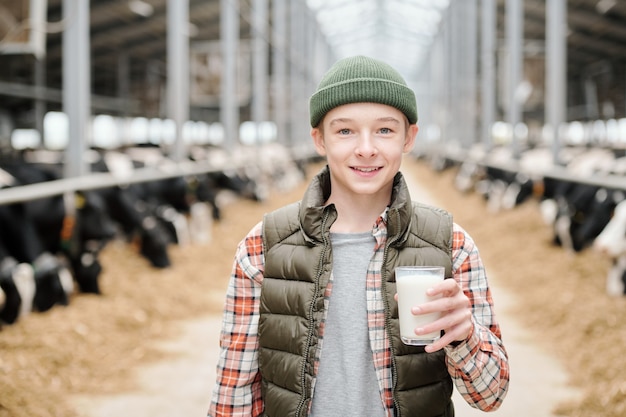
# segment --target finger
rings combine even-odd
[[[440,350],[452,342],[452,340],[447,340],[447,338],[442,337],[434,342],[425,346],[425,351],[429,353],[432,353]]]
[[[471,311],[464,309],[451,311],[432,322],[419,327],[414,330],[417,335],[422,335],[437,332],[444,331],[446,335],[450,335],[453,340],[464,340],[467,336],[471,328]]]
[[[466,340],[469,335],[469,330],[465,331],[461,329],[465,326],[459,326],[459,327],[445,331],[443,335],[438,339],[425,347],[425,350],[430,353],[435,352],[449,345],[454,342],[462,341]]]
[[[440,294],[455,294],[460,291],[460,287],[458,283],[453,279],[446,279],[434,285],[426,291],[427,295],[432,296],[436,296]]]
[[[417,315],[418,314],[424,314],[436,312],[440,312],[443,313],[465,308],[469,307],[469,302],[466,297],[442,297],[419,305],[412,308],[412,313]]]

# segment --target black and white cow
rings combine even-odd
[[[133,184],[124,188],[132,192],[145,203],[146,209],[151,212],[161,228],[165,230],[170,243],[183,244],[190,242],[199,235],[189,227],[189,221],[198,224],[210,224],[206,207],[198,206],[213,206],[213,218],[219,218],[220,214],[216,199],[217,191],[206,174],[191,175],[179,176]],[[177,163],[165,157],[160,149],[151,147],[128,148],[125,152],[117,151],[106,151],[100,152],[93,166],[94,170],[108,172],[121,177],[130,176],[135,169],[149,167],[162,171],[178,169]]]
[[[483,196],[487,202],[487,207],[490,212],[495,212],[512,209],[536,195],[536,186],[540,181],[542,174],[552,166],[551,156],[548,150],[543,148],[527,149],[516,158],[509,149],[497,148],[487,155],[482,155],[480,150],[472,149],[468,157],[461,165],[455,178],[455,187],[464,192],[472,190]]]
[[[3,257],[3,277],[2,285],[5,293],[20,294],[20,315],[25,314],[27,308],[37,311],[47,311],[56,304],[67,305],[69,301],[69,297],[73,290],[73,281],[71,273],[61,260],[45,250],[27,210],[23,202],[0,206],[0,233],[6,253]],[[29,290],[24,291],[22,285],[27,286],[28,277],[25,272],[17,269],[25,270],[24,264],[29,266],[33,272],[35,290],[31,300]],[[18,318],[6,310],[7,316],[3,317],[4,321],[9,322]]]
[[[603,230],[596,238],[593,243],[593,248],[604,255],[610,258],[612,262],[612,266],[607,277],[606,289],[608,294],[615,295],[626,295],[626,199],[615,206],[613,215],[610,221]]]
[[[540,206],[542,217],[545,223],[553,228],[554,236],[554,243],[563,247],[572,252],[579,252],[589,247],[609,222],[616,205],[622,200],[624,195],[622,191],[594,185],[580,183],[572,180],[565,180],[546,177],[543,181],[543,193],[541,199]]]
[[[168,245],[172,243],[171,236],[155,214],[154,205],[145,200],[145,192],[144,185],[132,183],[124,185],[108,187],[97,190],[105,203],[107,213],[117,225],[118,233],[124,239],[138,248],[138,252],[153,266],[157,268],[167,268],[172,264],[168,251]],[[91,172],[107,172],[122,178],[131,176],[135,168],[132,161],[128,156],[118,152],[104,152],[91,155]]]
[[[0,230],[0,288],[3,300],[0,306],[0,323],[13,324],[21,317],[25,316],[31,312],[36,289],[33,267],[26,263],[20,263],[11,255],[6,247],[1,228]],[[4,208],[0,206],[0,212]]]
[[[74,288],[72,276],[65,264],[46,248],[36,228],[33,214],[29,202],[17,203],[0,206],[0,232],[6,252],[5,259],[14,259],[17,264],[28,264],[34,272],[35,291],[32,300],[32,309],[38,311],[46,311],[58,304],[67,305]],[[3,159],[2,164],[3,188],[12,187],[28,184],[23,162],[15,159]],[[29,302],[28,295],[21,300],[22,315]],[[19,280],[12,283],[19,286]],[[46,213],[48,217],[53,213]]]
[[[82,292],[93,293],[100,293],[98,280],[102,269],[99,259],[99,253],[113,237],[115,232],[114,224],[109,216],[102,196],[96,191],[82,191],[62,196],[62,195],[32,200],[24,203],[24,207],[44,250],[56,257],[62,257]],[[29,163],[14,159],[2,165],[15,178],[20,185],[25,185],[60,179],[61,165]]]
[[[534,186],[534,182],[527,174],[496,167],[488,166],[484,168],[484,179],[477,184],[477,191],[481,193],[487,201],[487,206],[490,211],[495,213],[503,209],[511,209],[526,201],[533,196]]]
[[[494,212],[501,208],[511,208],[531,196],[539,199],[542,217],[545,223],[554,229],[554,243],[562,246],[573,252],[578,252],[588,247],[608,222],[612,211],[621,198],[618,190],[586,184],[576,179],[605,174],[613,169],[616,160],[614,151],[606,149],[563,149],[559,154],[559,160],[566,164],[558,167],[554,164],[552,150],[538,147],[521,152],[516,164],[504,149],[488,160],[497,162],[499,167],[513,166],[520,172],[509,171],[505,168],[486,167],[485,181],[488,185],[485,189],[488,194],[489,205]],[[567,180],[550,173],[556,168],[564,168],[572,178]]]
[[[139,249],[139,253],[148,260],[151,265],[157,268],[165,268],[171,266],[171,261],[168,251],[168,246],[171,242],[169,233],[157,219],[149,205],[140,198],[135,186],[131,185],[127,187],[112,187],[100,190],[107,204],[107,210],[112,219],[120,226],[122,234],[127,241],[137,245]]]

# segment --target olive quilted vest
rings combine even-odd
[[[306,416],[310,405],[314,376],[314,364],[324,306],[323,295],[332,271],[332,252],[330,242],[330,228],[337,215],[333,205],[323,206],[330,192],[330,181],[327,167],[313,179],[302,200],[267,214],[264,218],[263,228],[265,271],[260,305],[259,338],[260,347],[259,364],[262,376],[262,387],[266,417]],[[401,265],[440,265],[446,267],[446,278],[451,276],[452,217],[443,210],[412,202],[402,175],[398,173],[395,179],[387,220],[388,236],[382,273],[382,288],[385,299],[386,329],[392,348],[392,371],[394,386],[395,416],[452,417],[454,413],[451,399],[452,381],[447,371],[444,352],[425,353],[423,347],[404,345],[400,338],[397,305],[394,299],[396,289],[394,267]]]

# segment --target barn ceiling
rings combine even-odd
[[[338,57],[345,57],[356,53],[366,55],[386,61],[396,68],[409,80],[423,61],[438,32],[442,17],[448,7],[450,0],[307,0],[307,4],[315,13],[321,29]]]
[[[92,93],[97,97],[116,97],[119,93],[118,76],[120,55],[128,56],[131,94],[142,103],[134,111],[157,114],[166,74],[166,0],[90,0],[91,36]],[[387,54],[383,56],[405,72],[417,71],[423,60],[420,51],[427,50],[450,0],[307,0],[338,58],[348,54],[361,53],[377,56],[383,51]],[[568,66],[571,76],[599,65],[623,67],[626,60],[626,0],[568,0]],[[0,88],[0,106],[26,116],[32,105],[35,59],[29,54],[2,54],[0,58],[0,82],[5,87],[9,84],[18,85],[9,95],[6,88]],[[53,91],[61,89],[62,73],[62,0],[48,0],[46,48],[45,62],[45,84],[48,89],[48,109],[60,108],[60,96]],[[190,42],[218,41],[220,32],[220,0],[190,0]],[[543,54],[543,41],[545,37],[545,2],[541,0],[524,0],[524,32],[527,51]],[[240,0],[240,38],[250,38],[251,0]],[[499,40],[503,43],[506,0],[497,0]],[[116,106],[105,100],[93,100],[94,110],[113,112]],[[0,51],[12,22],[0,18]],[[0,0],[0,8],[12,9],[24,1]],[[623,72],[616,75],[622,82],[626,76]]]

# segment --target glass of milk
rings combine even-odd
[[[415,334],[415,329],[424,325],[431,323],[439,318],[441,314],[439,312],[419,315],[413,315],[411,311],[412,307],[422,304],[440,297],[439,295],[435,297],[431,297],[426,294],[427,289],[444,279],[445,268],[438,266],[401,266],[395,268],[396,280],[398,299],[398,309],[401,338],[404,343],[408,345],[426,345],[431,343],[440,338],[440,331],[419,335]]]

